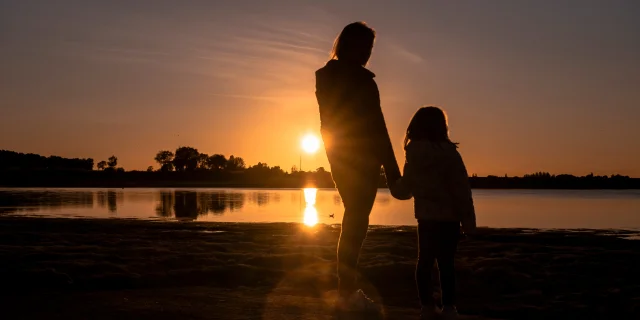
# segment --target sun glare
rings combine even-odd
[[[318,213],[316,208],[312,206],[308,206],[310,207],[306,207],[304,211],[303,222],[306,226],[312,227],[316,225],[318,222]]]
[[[309,153],[313,153],[317,152],[320,146],[320,140],[315,136],[311,134],[307,134],[309,135],[304,136],[301,142],[302,148],[305,152]]]
[[[308,226],[311,227],[315,226],[318,222],[318,213],[315,207],[316,200],[317,190],[316,188],[303,188],[304,194],[305,205],[306,204],[303,215],[303,223]]]

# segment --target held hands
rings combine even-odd
[[[395,181],[389,184],[389,188],[391,195],[395,198],[399,200],[408,200],[412,198],[412,195],[410,191],[402,182],[402,178],[400,178]]]

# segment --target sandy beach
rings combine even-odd
[[[308,319],[332,319],[330,305],[335,293],[335,248],[341,227],[321,225],[311,228],[297,224],[246,224],[161,221],[56,219],[3,217],[0,221],[0,277],[2,284],[0,301],[3,319]],[[479,236],[461,242],[457,262],[459,297],[459,311],[469,319],[640,319],[640,242],[626,239],[633,232],[605,230],[573,230],[481,229]],[[419,311],[413,271],[417,253],[415,227],[371,227],[361,258],[362,286],[375,300],[383,303],[387,319],[416,319]]]

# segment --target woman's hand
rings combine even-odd
[[[390,184],[389,187],[390,192],[393,197],[399,200],[408,200],[412,198],[412,195],[410,191],[402,182],[402,178],[400,178]]]

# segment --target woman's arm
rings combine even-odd
[[[380,102],[379,90],[376,83],[371,79],[368,92],[366,93],[369,97],[368,101],[370,105],[369,110],[370,114],[369,117],[370,121],[369,128],[371,137],[375,142],[378,157],[382,164],[388,184],[391,185],[401,177],[400,169],[398,165],[384,118]]]

